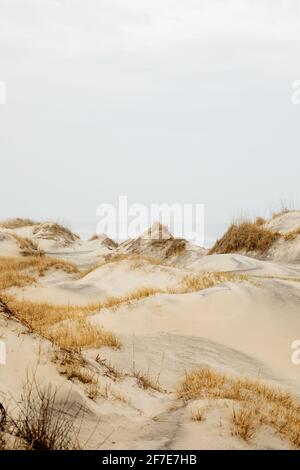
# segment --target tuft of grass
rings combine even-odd
[[[248,252],[253,251],[264,253],[282,236],[277,232],[272,231],[259,226],[255,223],[248,221],[243,221],[241,222],[232,224],[222,238],[216,241],[215,245],[210,249],[209,254],[218,253],[232,253],[242,251]]]
[[[8,229],[13,229],[22,228],[28,226],[33,226],[37,223],[32,220],[28,218],[15,218],[6,220],[0,222],[0,227],[2,227]]]
[[[13,287],[21,288],[27,285],[28,285],[32,284],[36,282],[36,278],[33,276],[14,271],[9,270],[7,271],[1,271],[0,269],[0,290],[5,290],[10,288]]]
[[[98,304],[76,305],[57,305],[46,302],[35,302],[27,300],[19,300],[13,296],[6,296],[2,296],[6,304],[19,320],[38,333],[46,332],[49,328],[58,323],[70,319],[77,318],[81,315],[85,315],[97,312],[98,310]]]
[[[20,257],[0,257],[0,291],[12,287],[23,287],[37,281],[37,276],[42,276],[50,269],[59,269],[71,274],[78,273],[78,268],[72,264],[58,259],[45,256],[29,256],[24,258]]]
[[[131,405],[131,401],[130,398],[125,395],[122,391],[118,390],[111,389],[110,392],[113,398],[116,400],[128,405]]]
[[[190,293],[209,288],[213,286],[224,282],[235,281],[246,281],[249,279],[247,275],[242,274],[242,275],[232,273],[220,272],[203,272],[198,274],[183,276],[181,288],[177,288],[177,293]]]
[[[121,344],[118,338],[111,332],[103,330],[100,326],[92,326],[85,316],[98,312],[102,309],[115,309],[122,305],[128,305],[133,302],[138,301],[157,294],[182,294],[197,291],[211,287],[215,284],[231,280],[247,280],[247,276],[227,273],[203,273],[191,276],[184,276],[181,285],[174,289],[142,288],[120,297],[110,297],[101,302],[84,305],[56,305],[45,302],[34,302],[26,300],[21,301],[12,295],[2,294],[2,299],[10,311],[24,324],[30,329],[48,339],[58,346],[70,350],[79,350],[83,348],[95,348],[105,346],[116,348],[120,348]],[[40,273],[53,265],[45,259],[44,263],[31,263],[17,260],[13,270],[14,274],[17,266],[27,267],[31,265],[39,268]],[[0,286],[5,287],[34,281],[34,279],[20,278],[6,279],[1,283],[1,258],[0,261]],[[7,265],[6,261],[3,261],[3,266]]]
[[[122,346],[119,340],[112,332],[104,330],[103,328],[97,325],[93,325],[85,318],[77,318],[79,319],[74,319],[70,322],[64,322],[57,325],[47,333],[48,338],[56,345],[62,348],[69,350],[79,351],[84,348],[98,348],[106,346],[118,349]]]
[[[39,257],[44,256],[44,252],[35,241],[26,237],[22,237],[18,235],[14,234],[11,234],[15,239],[18,243],[20,248],[20,254],[23,256],[37,256]]]
[[[115,296],[108,297],[102,304],[102,308],[113,309],[118,307],[123,304],[129,304],[160,293],[165,293],[166,291],[154,288],[150,288],[144,287],[146,288],[140,288],[126,295],[117,297]]]
[[[72,305],[56,305],[45,302],[35,302],[23,300],[21,301],[12,296],[2,296],[6,305],[15,316],[32,331],[41,335],[56,345],[67,350],[78,351],[84,348],[92,348],[106,346],[116,348],[120,348],[121,344],[118,338],[112,332],[104,330],[100,326],[91,324],[84,316],[97,312],[102,304]]]
[[[237,436],[246,441],[248,441],[254,436],[257,426],[257,422],[254,410],[252,404],[247,403],[243,403],[237,409],[233,408],[232,416],[233,428],[232,433]]]
[[[61,369],[58,371],[62,374],[66,376],[68,380],[72,380],[76,379],[80,382],[84,384],[90,384],[95,385],[97,382],[94,375],[90,370],[83,367],[78,364],[74,363],[75,364],[70,364],[66,366],[65,370]]]
[[[116,381],[122,378],[123,376],[123,372],[119,370],[110,362],[103,361],[102,364],[105,368],[105,372],[104,375],[110,378],[114,381]],[[100,363],[101,365],[101,360]]]
[[[93,235],[89,238],[89,241],[94,241],[99,239],[99,236],[95,234]]]
[[[159,381],[159,375],[155,378],[150,375],[149,371],[145,372],[140,371],[136,371],[132,374],[137,380],[138,385],[144,390],[148,390],[148,389],[160,392],[162,391]]]
[[[247,275],[239,275],[231,273],[213,272],[209,272],[205,273],[204,272],[197,274],[184,276],[179,286],[174,288],[168,288],[164,289],[148,287],[143,287],[123,296],[115,297],[116,296],[108,297],[102,304],[100,308],[115,309],[122,305],[130,304],[137,301],[159,294],[181,294],[190,293],[208,288],[221,283],[231,281],[246,281],[249,279]]]
[[[7,420],[6,430],[10,435],[14,436],[21,441],[27,450],[68,450],[79,449],[78,435],[80,428],[76,429],[76,422],[82,412],[81,408],[74,412],[72,403],[68,403],[67,398],[58,409],[57,390],[50,386],[44,387],[38,384],[34,376],[32,379],[27,378],[27,382],[24,386],[21,398],[16,404],[16,410],[14,410],[14,415],[8,415]]]
[[[300,226],[298,229],[288,232],[284,234],[284,240],[287,241],[292,241],[296,239],[300,234]]]
[[[92,241],[101,240],[102,244],[107,247],[113,249],[118,247],[118,243],[111,239],[112,238],[107,237],[103,238],[96,234],[94,234],[94,235],[90,237],[89,241]]]
[[[249,279],[247,275],[240,275],[232,273],[212,272],[202,272],[198,274],[184,276],[178,287],[164,289],[153,287],[143,287],[122,296],[113,296],[106,298],[103,302],[99,304],[99,309],[116,309],[122,305],[130,305],[130,304],[158,294],[181,294],[190,293],[208,288],[221,283],[231,281],[246,281]]]
[[[260,216],[256,218],[255,223],[257,226],[261,226],[265,224],[266,222],[266,221],[262,216],[261,218]]]
[[[176,239],[174,238],[171,242],[165,253],[165,258],[167,259],[173,256],[177,256],[181,254],[186,251],[187,243],[185,239]]]
[[[51,356],[52,360],[56,363],[58,370],[60,374],[66,376],[67,379],[71,381],[77,380],[81,383],[90,387],[94,387],[98,389],[98,382],[97,378],[93,372],[89,369],[86,362],[83,357],[80,353],[74,351],[70,352],[63,351],[59,349]]]
[[[204,421],[205,418],[204,409],[198,408],[196,409],[192,409],[190,415],[192,421],[196,421],[199,422]]]
[[[233,429],[234,433],[247,441],[253,436],[259,426],[264,425],[271,427],[294,446],[300,448],[300,402],[287,391],[274,387],[259,380],[229,376],[225,374],[218,373],[207,367],[203,367],[186,374],[185,378],[177,390],[177,396],[185,402],[192,400],[204,399],[217,400],[230,400],[240,403],[238,407],[233,409],[232,419]]]
[[[90,398],[91,400],[95,400],[100,397],[100,392],[98,384],[90,384],[86,389],[86,393],[89,399]]]
[[[33,230],[33,235],[34,235],[42,239],[51,240],[64,240],[65,244],[67,245],[79,239],[78,235],[74,234],[71,230],[64,226],[60,224],[51,222],[46,222],[35,226]]]

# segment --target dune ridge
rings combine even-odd
[[[299,432],[300,384],[297,366],[291,362],[291,345],[300,330],[299,304],[300,300],[300,211],[284,211],[268,220],[240,221],[232,225],[210,251],[173,236],[166,227],[156,224],[137,238],[118,244],[103,234],[84,241],[61,225],[49,222],[35,222],[30,219],[13,219],[0,223],[0,338],[6,344],[8,363],[0,368],[0,448],[98,448],[100,441],[102,449],[266,449],[292,449],[300,447]],[[29,387],[42,398],[35,413],[20,419],[22,407],[30,409],[30,395],[21,392]],[[29,429],[37,429],[37,413],[45,413],[47,440],[37,432],[34,442]],[[72,416],[67,422],[57,420],[50,412],[49,403],[54,403],[63,415],[66,405]],[[65,432],[56,441],[52,431],[59,424]],[[102,422],[90,438],[89,429],[98,419]],[[50,381],[53,388],[52,393],[47,389]],[[84,414],[78,419],[79,408]]]

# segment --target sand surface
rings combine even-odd
[[[282,260],[282,247],[280,257],[258,259],[244,254],[208,255],[205,250],[190,247],[176,259],[162,261],[156,264],[146,259],[123,259],[111,262],[102,262],[113,251],[103,243],[103,239],[88,241],[77,240],[67,246],[56,240],[43,240],[39,243],[49,256],[71,261],[81,270],[100,264],[82,277],[59,270],[50,270],[34,284],[8,290],[19,299],[70,305],[103,302],[110,297],[122,297],[145,287],[160,291],[177,290],[185,276],[211,272],[223,272],[246,275],[242,280],[229,279],[210,288],[188,293],[159,293],[111,308],[104,308],[89,317],[93,325],[99,325],[114,332],[122,342],[121,349],[104,348],[83,350],[82,354],[96,375],[102,394],[95,400],[88,399],[83,383],[68,380],[60,374],[52,358],[53,344],[31,331],[15,319],[0,312],[0,332],[7,348],[7,364],[0,367],[0,403],[19,398],[27,374],[34,369],[40,381],[59,387],[59,400],[63,401],[66,396],[75,406],[84,405],[85,416],[81,426],[80,438],[85,448],[120,449],[238,449],[257,448],[290,449],[293,445],[272,429],[263,426],[249,442],[232,434],[230,419],[233,404],[228,400],[219,400],[208,407],[204,422],[190,421],[191,406],[205,406],[205,400],[186,404],[177,399],[175,391],[186,372],[201,366],[209,366],[216,370],[237,376],[263,379],[268,383],[286,388],[296,396],[300,395],[300,367],[291,362],[291,343],[300,336],[300,263]],[[19,256],[17,244],[10,236],[10,230],[0,230],[0,256]],[[275,219],[269,223],[275,230],[290,231],[300,224],[300,215],[296,212],[289,220]],[[160,391],[141,388],[135,376],[137,370],[159,379]],[[115,366],[122,376],[115,379],[107,373],[106,364]],[[16,230],[19,235],[35,238],[31,227]]]

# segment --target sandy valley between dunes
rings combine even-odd
[[[139,253],[132,253],[128,247],[112,247],[104,236],[88,241],[66,238],[66,234],[52,232],[46,237],[47,227],[29,226],[14,228],[0,228],[0,257],[7,259],[31,259],[22,253],[18,241],[12,234],[32,240],[45,252],[43,256],[62,260],[75,266],[75,272],[68,272],[59,266],[47,268],[41,277],[36,275],[34,264],[26,269],[26,275],[36,276],[35,282],[19,282],[1,290],[0,294],[15,315],[0,310],[0,335],[6,346],[7,364],[0,366],[0,400],[7,408],[20,399],[28,374],[34,373],[41,384],[57,387],[56,405],[58,410],[66,398],[74,410],[81,406],[85,415],[80,424],[79,439],[81,447],[108,449],[241,449],[254,448],[291,449],[298,446],[296,423],[292,431],[262,419],[257,424],[248,410],[251,432],[233,416],[245,402],[262,404],[266,396],[235,399],[227,390],[226,394],[204,393],[204,387],[184,400],[178,391],[187,374],[200,368],[209,368],[218,374],[265,383],[276,390],[288,390],[296,401],[300,398],[300,366],[292,363],[292,342],[300,337],[300,236],[285,244],[281,239],[269,251],[267,256],[259,256],[255,253],[208,254],[204,249],[187,245],[184,250],[167,258],[157,251],[151,252],[151,240],[139,240]],[[73,328],[72,323],[80,325],[69,313],[74,305],[78,306],[78,317],[83,316],[79,306],[91,305],[90,312],[84,314],[92,328],[112,332],[120,343],[119,347],[110,346],[109,342],[76,348],[65,348],[62,338],[55,335],[56,328]],[[21,313],[27,302],[52,304],[54,313],[62,304],[66,307],[66,317],[46,327],[30,327],[36,319],[29,313]],[[300,227],[299,212],[281,215],[273,229],[285,233]],[[69,374],[69,362],[79,355],[82,369],[88,370],[91,380],[83,380],[80,374]],[[15,437],[5,430],[4,437],[11,445],[15,445]],[[198,280],[207,275],[213,284],[207,287]],[[282,411],[283,422],[289,418],[287,412]],[[3,279],[8,268],[0,272]]]

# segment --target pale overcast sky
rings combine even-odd
[[[206,245],[221,233],[234,216],[264,214],[278,206],[280,197],[300,205],[299,177],[300,173],[300,107],[291,103],[291,83],[300,78],[300,0],[0,0],[0,79],[7,84],[7,103],[0,106],[1,171],[0,188],[0,218],[20,216],[64,221],[76,228],[88,225],[92,232],[96,225],[96,208],[102,202],[115,203],[120,194],[128,195],[129,203],[204,203],[206,210]]]

